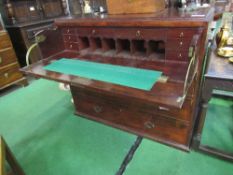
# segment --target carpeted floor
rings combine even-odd
[[[56,82],[49,81],[41,79],[33,82],[30,86],[18,90],[0,98],[0,134],[3,135],[25,171],[27,175],[94,175],[113,175],[117,172],[130,148],[136,140],[136,136],[110,127],[75,116],[73,106],[70,101],[70,95],[68,92],[60,91]],[[201,174],[222,175],[231,175],[233,171],[233,164],[211,157],[194,152],[188,153],[183,152],[146,139],[143,139],[135,153],[124,174],[127,175],[161,175],[165,174],[184,175],[197,175]],[[215,99],[211,101],[202,142],[208,144],[228,150],[233,152],[232,115],[232,101],[228,101],[219,99]]]
[[[125,156],[136,139],[136,136],[105,126],[101,124],[77,117],[73,114],[74,110],[70,98],[69,92],[65,92],[58,89],[58,84],[54,82],[40,79],[27,87],[14,92],[6,96],[0,98],[0,132],[4,137],[6,141],[11,148],[27,175],[104,175],[115,174],[118,170]]]

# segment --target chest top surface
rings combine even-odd
[[[213,8],[205,8],[190,12],[185,12],[172,8],[168,8],[168,9],[161,11],[157,13],[145,14],[141,14],[119,15],[109,15],[105,14],[97,15],[91,15],[73,16],[61,18],[55,20],[55,24],[59,26],[102,26],[100,27],[109,26],[117,26],[128,27],[133,26],[144,27],[162,26],[167,27],[178,27],[176,26],[186,27],[205,26],[213,17]]]

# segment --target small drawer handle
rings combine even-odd
[[[180,45],[181,46],[183,46],[183,42],[181,40]]]
[[[96,113],[98,113],[102,112],[102,107],[98,106],[94,106],[94,108],[93,108]]]
[[[4,77],[7,78],[9,78],[9,74],[8,73],[4,73]]]
[[[159,110],[165,111],[169,111],[169,108],[164,107],[160,106],[159,107],[158,106]]]
[[[182,31],[180,34],[180,37],[184,37],[184,33]]]
[[[155,124],[150,121],[148,121],[144,123],[144,127],[147,129],[151,129],[155,128]]]
[[[136,33],[136,37],[140,37],[141,35],[141,31],[138,30]]]
[[[71,50],[73,47],[72,43],[70,46]]]
[[[180,58],[182,58],[182,54],[180,52],[178,56]]]
[[[3,61],[2,57],[1,56],[0,59],[0,65]]]
[[[97,31],[93,29],[92,32],[92,34],[95,34],[96,32]]]

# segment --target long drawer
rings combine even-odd
[[[22,74],[19,70],[19,67],[17,63],[13,64],[7,67],[0,69],[0,88],[4,86],[21,78],[23,78]]]
[[[154,111],[153,112],[148,109],[140,110],[135,102],[126,101],[122,99],[118,98],[112,98],[111,100],[107,98],[102,93],[102,97],[98,96],[93,92],[83,93],[82,89],[71,87],[75,105],[77,114],[114,126],[152,139],[160,141],[164,143],[171,143],[184,145],[188,145],[189,127],[189,123],[170,118],[163,115],[162,113]]]
[[[11,41],[8,35],[5,31],[1,32],[0,33],[0,50],[3,49],[8,48],[12,46],[11,43]]]
[[[16,62],[16,56],[14,51],[13,48],[8,48],[6,49],[0,50],[0,67],[4,66],[8,64],[10,64],[14,62]]]

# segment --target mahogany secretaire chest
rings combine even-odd
[[[55,20],[55,29],[43,32],[40,37],[44,37],[47,39],[42,43],[40,43],[40,47],[45,59],[37,63],[23,69],[25,73],[70,84],[72,95],[74,100],[75,110],[77,115],[103,123],[145,137],[185,150],[189,150],[191,140],[196,119],[197,102],[199,98],[199,89],[201,81],[208,24],[212,18],[213,14],[211,9],[203,9],[188,13],[184,12],[180,12],[175,9],[167,9],[159,13],[151,14],[118,15],[114,16],[108,15],[71,17]],[[96,71],[93,76],[98,79],[71,74],[64,72],[48,70],[45,66],[52,64],[62,58],[64,58],[101,64],[105,70],[110,65],[154,71],[160,71],[161,75],[151,88],[146,90],[135,87],[126,86],[115,83],[98,80],[101,71]],[[134,74],[131,72],[131,79],[135,79],[144,75]],[[97,68],[86,66],[85,71],[93,71]],[[80,70],[82,68],[77,66],[74,71]],[[120,68],[115,70],[120,72]]]

